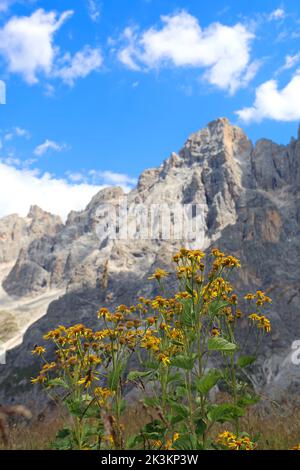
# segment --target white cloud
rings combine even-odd
[[[73,185],[62,179],[57,179],[47,173],[39,176],[35,170],[21,170],[0,162],[0,185],[1,189],[0,210],[0,217],[13,213],[17,213],[24,217],[27,214],[30,206],[36,204],[43,209],[55,214],[58,214],[65,219],[68,213],[72,210],[81,210],[88,204],[93,196],[104,187],[85,184],[77,184]]]
[[[25,129],[17,126],[15,127],[4,135],[4,140],[7,141],[11,141],[14,137],[18,137],[28,139],[31,137],[30,132]]]
[[[92,21],[96,22],[99,21],[101,13],[101,8],[100,4],[98,0],[87,0],[88,2],[88,12],[90,17]]]
[[[298,64],[298,63],[300,60],[300,52],[293,55],[287,55],[285,58],[285,62],[281,69],[282,70],[286,70],[291,68]]]
[[[13,132],[9,132],[4,135],[4,140],[6,141],[10,141],[12,140],[14,135]]]
[[[48,173],[41,174],[38,169],[15,168],[19,163],[14,158],[9,158],[5,162],[0,160],[0,185],[1,189],[0,210],[0,217],[13,213],[17,213],[24,217],[27,214],[30,206],[34,204],[51,213],[60,215],[64,220],[71,210],[80,210],[84,209],[94,195],[99,191],[107,186],[116,185],[121,186],[124,191],[129,191],[135,181],[134,179],[122,174],[108,171],[102,172],[102,184],[85,183],[80,177],[80,173],[71,174],[67,175],[69,180],[56,178]],[[75,184],[71,182],[73,174]]]
[[[113,172],[111,171],[106,171],[90,170],[88,174],[93,180],[94,181],[100,182],[100,180],[102,184],[114,185],[118,185],[124,187],[129,187],[135,185],[137,182],[136,178],[133,178],[125,174]]]
[[[73,85],[76,78],[83,78],[93,71],[98,69],[102,64],[103,60],[100,48],[93,48],[87,45],[73,55],[67,53],[62,56],[59,48],[54,42],[55,33],[59,30],[66,20],[70,18],[73,14],[72,10],[65,11],[59,15],[54,11],[47,12],[42,9],[38,9],[29,16],[12,16],[0,30],[0,55],[6,60],[8,71],[12,73],[20,74],[28,84],[36,84],[39,80],[39,76],[42,72],[48,78],[61,78],[66,84]]]
[[[30,16],[26,16],[18,17],[13,15],[0,31],[0,53],[7,61],[9,71],[15,73],[21,74],[26,81],[31,84],[38,82],[37,76],[38,72],[51,73],[56,52],[53,42],[53,38],[54,34],[73,13],[72,11],[65,11],[59,16],[54,12],[46,12],[42,9],[38,9]]]
[[[15,135],[19,137],[23,137],[27,139],[30,138],[30,134],[26,129],[18,127],[15,127],[14,129]]]
[[[278,84],[276,80],[270,80],[257,87],[255,100],[253,106],[244,108],[236,112],[240,119],[245,122],[259,122],[266,118],[281,121],[292,121],[300,119],[300,68],[295,74],[287,85],[281,89],[278,88]]]
[[[45,142],[44,142],[36,147],[34,151],[34,155],[39,156],[41,156],[45,154],[49,149],[59,152],[63,151],[66,147],[66,145],[64,144],[59,144],[54,141],[46,139]]]
[[[270,13],[269,18],[270,21],[277,20],[281,20],[281,19],[285,18],[286,14],[284,9],[282,8],[278,8],[276,9]]]
[[[95,185],[116,186],[120,186],[126,191],[131,190],[137,183],[137,179],[130,176],[126,174],[114,172],[109,170],[103,171],[93,169],[88,171],[84,170],[77,172],[72,172],[70,171],[66,173],[67,179],[73,183],[83,183]]]
[[[243,25],[239,23],[233,26],[227,26],[220,23],[214,23],[202,30],[197,18],[184,11],[175,14],[161,17],[162,25],[161,29],[153,27],[139,33],[136,29],[128,28],[124,29],[123,38],[125,45],[118,51],[118,58],[126,66],[134,70],[139,70],[144,67],[148,69],[156,69],[168,66],[201,68],[205,70],[204,78],[210,83],[222,89],[228,90],[232,94],[240,87],[245,86],[257,71],[258,63],[250,63],[250,45],[255,35]]]
[[[64,82],[71,86],[74,85],[75,80],[79,78],[83,78],[90,74],[93,71],[98,70],[101,66],[103,62],[102,54],[100,48],[92,48],[87,45],[80,51],[78,51],[72,58],[68,53],[64,58],[65,65],[59,68],[55,73],[56,76],[61,78]]]

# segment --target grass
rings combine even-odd
[[[274,407],[267,412],[258,407],[250,412],[242,419],[241,424],[248,431],[251,436],[258,435],[259,439],[258,449],[265,450],[282,450],[289,449],[300,442],[300,403],[294,408],[287,405],[279,407]],[[36,420],[32,420],[30,424],[13,422],[12,421],[9,433],[9,439],[10,443],[7,449],[14,450],[46,450],[51,448],[51,441],[53,441],[58,430],[65,426],[67,419],[61,411],[56,408],[52,414]],[[130,429],[126,426],[126,434],[131,435],[139,431],[142,426],[151,419],[151,416],[155,417],[155,413],[150,410],[146,412],[142,405],[138,405],[129,407],[123,418],[123,423],[130,423]],[[0,450],[6,449],[0,442]],[[224,426],[219,429],[223,430]]]

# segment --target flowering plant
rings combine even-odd
[[[238,303],[238,297],[229,280],[231,272],[240,267],[239,260],[214,248],[205,260],[206,256],[201,250],[190,250],[182,248],[173,258],[179,286],[175,294],[167,296],[165,281],[171,274],[162,269],[157,269],[148,279],[157,281],[163,293],[153,299],[140,298],[136,306],[119,305],[114,312],[102,307],[97,314],[104,328],[95,331],[80,324],[67,328],[61,326],[45,335],[44,340],[55,342],[56,350],[56,361],[47,361],[45,348],[41,346],[35,347],[33,354],[41,356],[44,364],[38,377],[33,379],[33,383],[41,383],[48,392],[58,389],[71,417],[71,426],[59,432],[55,445],[59,448],[94,449],[123,449],[132,448],[155,449],[220,449],[253,450],[256,446],[247,435],[240,430],[240,421],[248,407],[256,403],[259,398],[253,391],[246,380],[245,369],[254,363],[262,338],[271,331],[270,321],[261,310],[272,300],[261,291],[247,294],[243,299],[255,306],[249,315],[241,311]],[[126,392],[129,386],[139,387],[144,409],[150,412],[151,418],[134,436],[125,425],[123,415],[127,405]],[[243,345],[239,339],[239,323],[246,318],[249,330]],[[221,403],[214,399],[213,391],[217,386],[225,390],[228,398]],[[233,432],[225,431],[214,440],[214,428],[221,424],[231,425]],[[249,348],[247,340],[251,335],[255,338],[253,351],[251,355],[245,353]],[[151,388],[151,395],[145,391]],[[134,370],[132,364],[139,365]]]

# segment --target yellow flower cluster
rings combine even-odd
[[[141,347],[152,351],[152,352],[156,352],[159,351],[159,348],[161,340],[156,336],[155,335],[153,330],[147,330],[141,342]]]
[[[94,390],[94,394],[98,402],[101,406],[104,406],[109,398],[113,396],[114,396],[114,392],[112,391],[108,388],[96,387]]]
[[[216,442],[229,449],[230,450],[244,450],[248,451],[253,450],[255,449],[255,445],[250,439],[248,436],[242,436],[238,437],[234,434],[228,431],[224,431],[224,432],[218,435]]]
[[[225,254],[215,247],[213,250],[212,248],[211,254],[215,257],[215,261],[213,263],[211,272],[209,277],[213,276],[218,272],[223,270],[223,268],[238,268],[241,266],[239,260],[233,256],[229,255],[226,256]]]
[[[271,325],[270,321],[266,316],[262,315],[258,315],[257,313],[252,313],[254,314],[250,314],[248,318],[257,325],[258,328],[262,329],[267,333],[269,333],[271,330]]]
[[[267,303],[271,303],[272,301],[272,299],[263,292],[264,291],[258,290],[255,294],[251,293],[246,294],[244,298],[247,300],[252,301],[250,300],[255,300],[256,305],[260,307]]]

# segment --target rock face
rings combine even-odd
[[[0,219],[0,263],[4,263],[14,261],[18,257],[20,250],[28,246],[31,241],[46,234],[54,235],[58,232],[62,225],[62,222],[60,218],[44,211],[36,206],[32,206],[26,218],[22,218],[15,214]]]
[[[132,303],[140,295],[152,295],[155,288],[145,280],[156,266],[167,267],[173,252],[183,244],[206,249],[213,244],[240,257],[244,266],[234,281],[241,292],[262,288],[273,297],[272,313],[273,333],[265,347],[263,359],[255,374],[257,387],[264,387],[269,395],[275,383],[277,395],[300,385],[300,367],[293,365],[291,359],[292,343],[300,337],[300,283],[300,139],[292,139],[290,145],[284,146],[265,140],[258,141],[254,147],[242,130],[223,118],[212,122],[205,128],[191,135],[179,153],[173,153],[159,168],[147,170],[140,176],[137,187],[126,195],[118,188],[108,188],[99,192],[83,212],[71,212],[64,226],[49,215],[47,230],[42,230],[43,223],[31,226],[28,220],[24,222],[15,216],[0,221],[0,230],[10,242],[0,246],[2,260],[11,259],[19,251],[16,263],[4,281],[3,286],[8,293],[15,296],[38,295],[53,288],[65,289],[65,295],[50,304],[47,315],[30,327],[21,346],[9,352],[7,366],[0,366],[0,393],[6,394],[8,385],[13,388],[13,396],[32,391],[29,381],[34,369],[33,362],[29,352],[45,332],[59,323],[70,324],[81,321],[93,326],[97,320],[95,314],[100,305],[112,307],[121,303]],[[189,236],[185,232],[178,233],[178,209],[191,206],[199,210],[201,223],[197,232]],[[158,204],[163,205],[171,212],[169,236],[164,236],[165,226],[160,217],[150,212]],[[125,203],[130,209],[116,224],[117,230],[113,238],[107,215],[121,214]],[[145,209],[153,222],[151,236],[145,234],[145,224],[137,212]],[[28,243],[13,242],[16,237],[8,234],[28,233]],[[126,231],[131,233],[132,237],[125,237]]]

